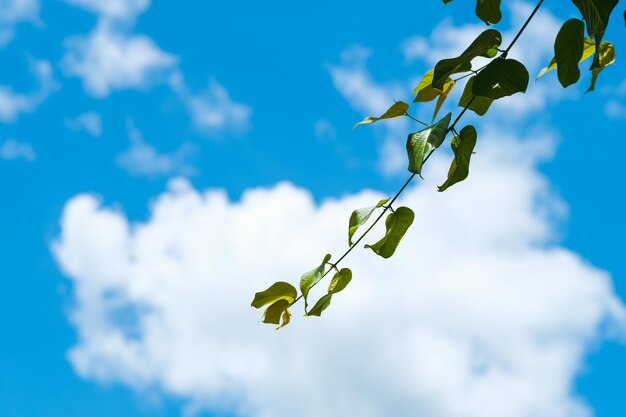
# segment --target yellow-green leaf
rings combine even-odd
[[[348,285],[352,278],[352,271],[348,268],[343,268],[335,274],[332,279],[329,285],[328,290],[328,294],[335,294],[343,290]]]
[[[471,156],[476,143],[477,135],[475,128],[471,125],[465,127],[460,131],[459,136],[454,136],[451,141],[451,145],[454,155],[454,159],[451,164],[448,174],[448,178],[442,185],[438,187],[438,191],[442,192],[451,186],[467,178],[469,171],[469,167]]]
[[[455,82],[451,79],[449,78],[444,85],[444,90],[440,93],[439,98],[436,104],[432,118],[433,122],[436,117],[443,104],[453,89],[455,85]]]
[[[451,119],[451,113],[449,113],[433,125],[420,131],[408,135],[406,147],[407,149],[409,164],[408,170],[413,173],[417,174],[421,176],[421,170],[425,156],[431,151],[439,147],[445,138]]]
[[[321,314],[330,304],[332,298],[332,294],[328,293],[321,297],[311,310],[305,315],[308,316],[321,316]]]
[[[383,258],[388,258],[392,256],[404,235],[413,222],[414,220],[414,213],[409,207],[401,207],[388,215],[386,219],[386,234],[381,240],[371,245],[365,245],[365,248],[369,248]]]
[[[380,120],[396,118],[399,117],[404,116],[409,108],[408,104],[401,101],[397,101],[382,115],[378,117],[368,117],[353,126],[355,127],[366,124],[370,124]]]
[[[289,307],[290,303],[284,299],[280,299],[268,307],[265,311],[263,317],[263,323],[274,324],[279,324],[281,316],[285,310]]]
[[[579,61],[579,63],[583,62],[594,54],[595,50],[595,42],[590,38],[584,38],[583,53]],[[551,70],[557,69],[557,64],[556,57],[553,57],[548,66],[542,69],[537,76],[537,79],[541,77]]]
[[[599,45],[598,51],[596,54],[599,63],[597,68],[592,68],[592,75],[590,87],[587,91],[588,92],[594,91],[595,86],[599,73],[605,68],[615,62],[615,51],[614,47],[611,42],[605,41]]]
[[[374,206],[358,209],[352,212],[349,221],[349,246],[353,245],[352,238],[354,234],[358,229],[361,226],[369,219],[372,214],[376,209],[382,207],[386,202],[387,204],[388,199],[381,200]]]
[[[288,309],[285,309],[282,314],[282,322],[280,326],[275,329],[275,330],[279,330],[284,327],[290,322],[291,314]]]
[[[324,258],[321,264],[315,268],[303,274],[300,281],[300,289],[305,301],[305,312],[308,307],[308,303],[307,298],[310,290],[322,277],[324,273],[325,267],[332,255],[327,254]]]
[[[488,110],[490,106],[494,100],[486,97],[474,96],[472,92],[474,80],[476,76],[472,76],[467,82],[461,97],[458,104],[459,107],[466,107],[470,110],[474,111],[477,115],[483,116]]]
[[[252,307],[259,308],[267,304],[273,303],[279,300],[283,299],[290,303],[294,301],[297,296],[297,289],[290,284],[286,282],[279,281],[271,285],[267,290],[256,293],[254,299],[251,303]]]

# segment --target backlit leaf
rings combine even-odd
[[[405,115],[405,114],[409,108],[408,104],[401,101],[397,101],[382,115],[379,117],[368,117],[353,126],[355,127],[366,124],[370,124],[380,120],[389,119],[400,117]]]
[[[279,324],[281,316],[285,310],[289,307],[290,303],[284,299],[280,299],[268,307],[265,311],[263,317],[263,323],[275,324]]]
[[[595,42],[590,38],[584,38],[583,51],[582,57],[580,59],[579,63],[587,59],[593,55],[595,51]],[[544,74],[557,68],[557,64],[556,57],[553,57],[548,66],[542,69],[537,76],[537,79],[543,76]]]
[[[613,64],[615,61],[615,50],[613,44],[607,41],[603,41],[600,45],[596,54],[598,58],[599,66],[596,68],[592,68],[592,75],[590,87],[587,91],[588,92],[594,91],[597,78],[599,74],[603,69],[609,65]]]
[[[610,15],[617,4],[619,0],[572,0],[579,10],[586,23],[588,35],[595,40],[596,48],[596,52],[591,67],[592,70],[600,67],[600,46],[608,24]]]
[[[480,34],[461,55],[455,58],[443,59],[436,64],[434,71],[432,84],[433,88],[443,91],[444,85],[447,79],[453,74],[461,72],[465,72],[471,70],[471,61],[475,58],[479,56],[490,58],[494,57],[497,53],[502,40],[501,33],[493,29],[488,29]]]
[[[469,166],[472,153],[476,143],[477,135],[475,128],[471,125],[465,127],[459,132],[459,136],[455,135],[451,141],[451,145],[454,155],[454,159],[451,164],[448,174],[448,178],[442,185],[438,187],[438,191],[442,192],[451,186],[467,178],[469,171]]]
[[[311,310],[305,315],[308,316],[321,316],[321,313],[329,306],[331,301],[332,295],[333,294],[329,293],[321,297]]]
[[[371,245],[365,245],[366,248],[372,249],[375,253],[384,258],[388,258],[392,256],[404,235],[414,220],[414,213],[409,207],[399,207],[396,211],[389,214],[386,219],[386,234],[381,240]]]
[[[466,107],[470,110],[474,111],[477,115],[483,116],[488,110],[490,106],[494,100],[490,98],[485,97],[475,96],[472,94],[472,90],[475,77],[476,76],[472,76],[467,82],[464,89],[463,93],[459,101],[458,106],[462,107]]]
[[[328,293],[335,294],[343,290],[348,285],[352,278],[352,271],[347,268],[343,268],[334,275],[329,285],[328,289]]]
[[[449,113],[433,125],[420,131],[408,135],[406,146],[409,160],[409,165],[408,170],[413,173],[417,174],[421,176],[421,170],[425,156],[431,151],[439,147],[445,138],[451,119],[451,113]]]
[[[305,311],[308,307],[307,298],[311,287],[315,285],[322,277],[324,273],[325,267],[331,256],[329,253],[324,258],[321,264],[317,267],[303,274],[300,281],[300,289],[305,301]]]
[[[439,96],[439,98],[437,101],[432,118],[433,121],[436,117],[443,104],[453,89],[455,85],[455,82],[451,79],[449,78],[444,85],[444,89]]]
[[[489,25],[497,23],[500,21],[502,16],[500,8],[501,0],[477,0],[476,9],[476,15],[487,24]]]
[[[374,206],[358,209],[352,212],[349,221],[349,246],[353,245],[352,238],[354,234],[358,229],[361,226],[367,221],[375,210],[383,205],[387,203],[388,199],[381,200]]]
[[[273,303],[278,300],[283,299],[290,303],[294,301],[297,296],[297,289],[287,282],[280,281],[273,284],[266,290],[261,292],[257,292],[252,303],[252,307],[259,308],[267,304]]]
[[[282,314],[282,322],[280,326],[275,329],[278,330],[279,330],[284,327],[290,322],[291,314],[288,309],[285,309]]]
[[[527,88],[529,80],[529,75],[524,65],[518,61],[511,59],[498,58],[489,63],[476,77],[473,84],[472,93],[475,95],[494,99],[494,100],[520,92],[525,92]]]
[[[584,49],[584,26],[583,22],[577,19],[570,19],[563,24],[556,37],[554,47],[558,78],[562,86],[566,87],[577,82],[580,77],[580,71],[578,65],[583,55]]]

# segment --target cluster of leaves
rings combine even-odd
[[[262,322],[279,325],[278,330],[290,322],[289,308],[303,297],[305,316],[319,316],[329,307],[333,296],[344,289],[352,279],[352,271],[347,268],[338,269],[338,265],[361,241],[386,214],[385,224],[386,232],[377,242],[364,246],[383,258],[391,257],[414,220],[415,215],[409,207],[392,208],[392,205],[416,175],[421,177],[423,165],[444,142],[449,133],[453,135],[450,144],[454,155],[446,180],[437,190],[441,192],[468,178],[470,161],[477,141],[477,130],[470,124],[457,131],[456,126],[467,109],[481,116],[485,115],[494,101],[526,91],[529,83],[529,72],[521,62],[508,58],[508,53],[544,1],[540,0],[528,19],[506,49],[501,49],[502,37],[500,31],[490,28],[481,33],[459,56],[441,60],[425,74],[413,91],[415,104],[436,101],[431,124],[417,120],[408,113],[411,105],[398,100],[380,117],[367,117],[354,127],[400,117],[409,117],[427,127],[408,135],[406,144],[409,178],[394,197],[380,201],[375,205],[353,211],[348,222],[348,248],[335,264],[330,262],[331,254],[326,255],[320,265],[302,275],[300,282],[300,296],[294,286],[286,282],[276,282],[265,291],[257,292],[251,305],[256,308],[266,307]],[[581,78],[579,64],[592,56],[590,85],[587,91],[593,91],[600,72],[615,61],[614,45],[603,39],[612,12],[619,0],[571,0],[580,13],[582,19],[570,18],[561,27],[554,43],[554,59],[538,74],[537,78],[555,69],[559,81],[564,88],[574,84]],[[488,25],[498,23],[502,17],[500,0],[476,0],[476,15]],[[461,80],[466,80],[458,105],[462,109],[453,122],[451,112],[434,122],[446,99]],[[309,309],[309,291],[331,271],[335,272],[326,293]],[[478,69],[472,68],[478,58],[490,60]],[[353,242],[355,233],[369,222],[369,227]],[[377,210],[379,216],[369,221]],[[453,0],[443,0],[444,5]]]

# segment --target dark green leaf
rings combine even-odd
[[[358,209],[352,212],[349,221],[349,246],[352,246],[352,238],[354,234],[358,229],[361,226],[369,219],[372,213],[386,203],[389,199],[383,199],[378,202],[377,205],[365,208]]]
[[[446,4],[450,3],[452,0],[443,0],[443,3]]]
[[[438,187],[438,191],[442,192],[451,186],[467,178],[469,171],[469,165],[471,156],[476,143],[477,135],[475,128],[470,125],[465,127],[460,131],[459,136],[454,136],[451,141],[451,146],[454,153],[454,159],[451,164],[448,174],[448,177],[444,184]]]
[[[409,104],[399,101],[393,104],[384,114],[379,117],[367,117],[362,121],[354,125],[354,127],[365,124],[370,124],[380,120],[389,119],[400,117],[405,115],[405,114],[409,108]]]
[[[520,92],[525,92],[529,81],[529,75],[524,65],[517,61],[512,59],[508,59],[498,58],[489,63],[476,77],[473,84],[472,93],[475,95],[494,99],[494,100]]]
[[[471,61],[476,57],[481,56],[491,58],[497,54],[497,50],[501,43],[502,39],[501,35],[497,30],[489,29],[480,34],[461,55],[455,58],[443,59],[436,64],[434,71],[432,84],[433,88],[443,91],[446,80],[453,74],[461,72],[465,72],[471,70]]]
[[[289,307],[290,303],[286,300],[280,299],[267,308],[264,313],[263,318],[263,323],[275,324],[279,324],[281,316],[285,310]]]
[[[605,41],[600,44],[597,54],[599,64],[597,68],[592,68],[592,75],[590,87],[587,91],[588,92],[594,91],[597,78],[599,74],[603,69],[609,65],[613,64],[615,61],[615,53],[614,46],[609,41]]]
[[[392,256],[396,249],[400,241],[414,220],[414,213],[409,207],[399,207],[396,211],[389,214],[386,219],[386,234],[381,240],[372,245],[365,245],[366,248],[372,249],[375,253],[384,258],[388,258]]]
[[[502,16],[500,8],[501,0],[477,0],[476,7],[476,15],[487,24],[489,25],[497,23],[500,21]]]
[[[433,125],[427,128],[417,132],[409,134],[406,145],[409,161],[409,165],[408,170],[421,176],[421,171],[424,159],[427,153],[439,147],[445,138],[451,119],[451,113],[449,113]]]
[[[591,67],[592,70],[600,67],[599,61],[600,45],[608,24],[610,15],[617,4],[619,0],[571,0],[576,5],[587,24],[587,33],[595,40],[596,48],[596,52]]]
[[[472,93],[473,84],[476,76],[472,76],[467,82],[464,89],[463,93],[458,104],[461,107],[466,107],[470,110],[474,111],[477,115],[483,116],[488,110],[490,106],[493,102],[493,99],[485,97],[475,96]]]
[[[334,275],[329,285],[328,290],[328,294],[335,294],[341,291],[348,285],[352,278],[352,271],[347,268],[343,268]]]
[[[300,281],[300,289],[305,301],[305,311],[308,307],[308,303],[307,300],[308,294],[312,286],[314,286],[323,276],[326,264],[330,260],[331,256],[329,253],[324,258],[321,264],[317,267],[303,274]]]
[[[252,303],[252,307],[259,308],[267,304],[273,303],[278,300],[283,299],[291,303],[294,301],[297,296],[297,289],[287,282],[276,282],[270,286],[267,290],[261,292],[257,292]]]
[[[570,19],[563,24],[557,35],[554,46],[558,77],[559,81],[563,87],[567,87],[572,84],[576,83],[580,77],[580,71],[578,65],[583,55],[584,49],[584,26],[583,22],[577,19]]]
[[[321,316],[321,313],[329,306],[331,302],[332,294],[328,293],[321,297],[311,310],[305,315],[310,316]]]
[[[587,59],[593,55],[595,51],[595,43],[593,39],[589,38],[584,38],[584,42],[582,58],[581,56],[579,63]],[[548,66],[542,69],[537,76],[537,79],[543,76],[544,74],[557,68],[556,57],[553,57]]]

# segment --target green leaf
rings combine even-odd
[[[421,176],[421,170],[425,156],[431,151],[439,147],[445,138],[451,119],[451,113],[449,113],[433,125],[420,131],[408,135],[406,146],[409,160],[409,165],[408,170],[413,173],[417,174]]]
[[[524,65],[518,61],[511,59],[498,58],[489,63],[476,77],[473,84],[472,93],[477,96],[487,97],[495,100],[503,97],[512,95],[519,92],[525,92],[527,88],[529,80],[529,75]]]
[[[408,104],[401,101],[397,101],[382,115],[379,117],[368,117],[353,126],[355,127],[366,124],[370,124],[380,120],[389,119],[400,117],[405,115],[405,114],[409,108]]]
[[[263,317],[263,323],[275,324],[279,324],[281,316],[285,310],[289,307],[290,303],[284,299],[280,299],[268,307],[265,311]]]
[[[286,282],[279,281],[271,285],[267,290],[256,293],[254,299],[251,303],[252,307],[259,308],[267,304],[273,303],[278,300],[284,299],[289,303],[293,302],[297,296],[297,289],[290,284]]]
[[[580,58],[579,63],[582,62],[592,56],[595,51],[595,43],[593,39],[589,38],[584,38],[583,51],[582,57]],[[537,79],[543,76],[544,74],[557,68],[557,64],[556,57],[553,57],[548,66],[542,69],[537,76]]]
[[[459,101],[458,106],[462,107],[466,107],[470,110],[474,111],[477,115],[483,116],[488,110],[490,106],[494,100],[486,97],[474,96],[472,92],[474,81],[476,76],[472,76],[467,82],[464,89],[463,93]]]
[[[291,314],[288,309],[285,309],[282,314],[282,322],[280,326],[275,329],[275,330],[279,330],[284,327],[290,322]]]
[[[325,267],[332,255],[327,254],[324,258],[321,264],[317,267],[303,274],[300,281],[300,289],[305,301],[305,312],[308,307],[307,297],[312,286],[314,286],[322,277],[324,273]]]
[[[446,4],[450,3],[452,0],[443,0],[443,3]]]
[[[587,30],[589,35],[595,38],[597,44],[599,43],[605,32],[611,12],[617,4],[619,0],[571,0],[576,5],[587,24]]]
[[[328,290],[328,294],[334,294],[338,293],[344,289],[348,285],[352,278],[352,271],[347,268],[343,268],[335,274],[332,279],[329,285]]]
[[[476,7],[476,15],[488,25],[494,24],[500,21],[502,16],[500,8],[501,0],[477,0]]]
[[[477,134],[475,128],[470,125],[465,127],[460,131],[459,136],[455,135],[451,141],[451,146],[454,153],[454,159],[451,164],[448,174],[448,178],[442,185],[438,187],[438,191],[442,192],[451,186],[467,178],[469,171],[469,167],[471,156],[477,140]]]
[[[583,22],[577,19],[570,19],[563,24],[556,37],[554,47],[558,78],[562,86],[566,87],[577,82],[580,77],[580,71],[578,65],[583,55],[584,49],[584,26]]]
[[[308,316],[321,316],[321,314],[326,308],[330,306],[332,295],[333,294],[328,293],[321,297],[311,310],[305,315]]]
[[[376,209],[382,207],[386,202],[387,204],[388,199],[381,200],[374,206],[358,209],[352,212],[349,221],[349,246],[353,246],[352,238],[354,234],[358,229],[361,226],[369,219],[372,214]]]
[[[409,207],[399,207],[396,211],[389,214],[386,219],[386,234],[381,240],[371,245],[365,245],[365,248],[371,248],[375,253],[384,258],[388,258],[392,256],[396,249],[400,241],[414,220],[414,213]]]
[[[433,88],[443,91],[446,80],[453,74],[461,72],[465,72],[471,70],[471,61],[476,57],[481,56],[491,58],[496,55],[502,40],[501,33],[493,29],[488,29],[480,34],[461,55],[455,58],[443,59],[436,64],[434,71],[432,84]]]
[[[448,77],[445,81],[441,90],[434,88],[432,85],[434,70],[429,70],[423,77],[420,82],[411,93],[416,95],[414,102],[429,102],[437,98],[438,98],[434,111],[432,119],[434,120],[446,99],[453,89],[455,85],[455,81]]]
[[[613,64],[615,61],[615,50],[613,44],[607,41],[605,41],[600,44],[597,54],[598,58],[599,66],[596,68],[592,68],[592,75],[590,87],[587,91],[588,92],[594,91],[597,78],[599,74],[603,69],[609,65]]]
[[[433,122],[436,117],[443,104],[453,89],[455,85],[455,82],[451,79],[449,78],[444,85],[444,89],[439,96],[439,98],[436,104],[432,118]]]

